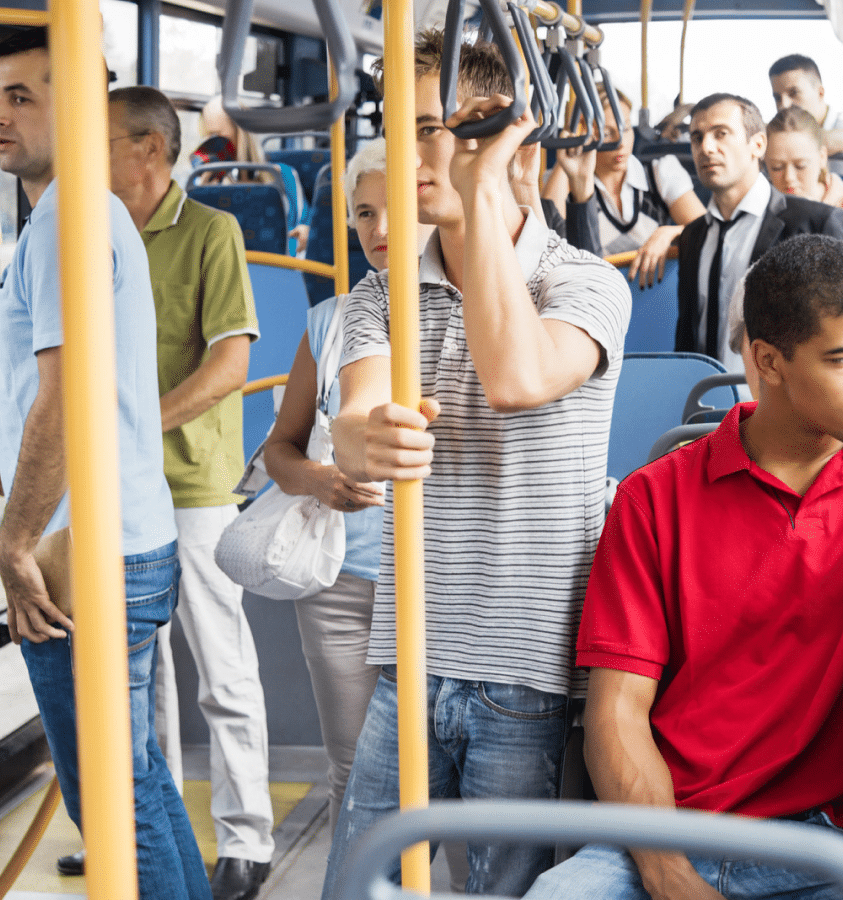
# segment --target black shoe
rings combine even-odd
[[[73,854],[59,857],[56,864],[57,869],[60,875],[67,876],[79,876],[84,875],[85,865],[85,850],[83,849]]]
[[[229,857],[220,857],[217,861],[211,880],[211,885],[213,900],[252,900],[257,896],[260,886],[268,877],[270,870],[270,863],[261,863],[244,859]]]

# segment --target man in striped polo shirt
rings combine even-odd
[[[583,694],[573,680],[573,647],[590,565],[602,523],[608,433],[631,303],[628,287],[618,271],[561,240],[514,200],[507,178],[507,165],[535,123],[528,112],[494,138],[463,142],[444,127],[439,91],[441,33],[422,34],[416,44],[417,185],[420,221],[438,226],[420,262],[422,412],[390,403],[388,276],[371,274],[354,289],[347,305],[341,386],[342,408],[334,426],[337,464],[354,479],[389,481],[369,662],[383,667],[359,742],[329,861],[322,900],[339,896],[349,846],[377,819],[398,806],[392,480],[425,478],[425,547],[430,788],[431,797],[555,798],[567,729],[569,697]],[[520,896],[553,859],[552,848],[469,846],[468,892]],[[511,102],[512,86],[495,47],[482,43],[462,47],[458,92],[463,105],[448,124],[488,115]]]

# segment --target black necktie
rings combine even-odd
[[[712,224],[717,223],[718,227],[718,235],[716,249],[713,257],[709,275],[708,288],[706,340],[705,354],[714,358],[718,358],[719,300],[719,291],[723,245],[725,236],[728,230],[744,215],[744,211],[740,211],[730,221],[724,221],[714,218]]]

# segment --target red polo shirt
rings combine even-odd
[[[843,821],[843,451],[832,457],[803,497],[749,460],[739,438],[739,420],[753,414],[755,403],[736,406],[715,432],[630,475],[620,486],[603,531],[589,581],[578,645],[578,665],[624,670],[660,681],[651,716],[654,738],[671,771],[678,806],[771,818],[823,805],[838,825]]]

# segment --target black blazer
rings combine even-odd
[[[790,237],[800,234],[821,234],[843,239],[843,209],[803,198],[783,194],[772,187],[772,193],[751,258],[751,263],[755,262],[772,246]],[[679,240],[678,317],[675,344],[675,351],[692,352],[696,350],[699,325],[698,279],[700,254],[709,228],[704,215],[685,226]],[[729,298],[720,298],[721,302],[729,302]]]

